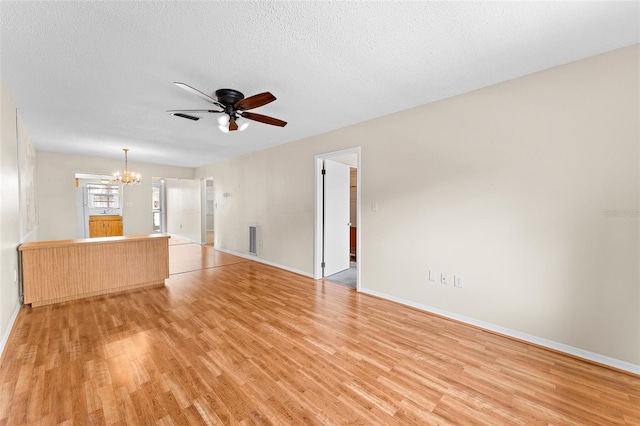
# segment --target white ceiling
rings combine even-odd
[[[28,128],[36,150],[115,158],[122,158],[122,147],[131,148],[130,161],[186,166],[195,166],[311,136],[636,43],[640,41],[640,2],[628,2],[283,2],[269,1],[251,2],[121,1],[117,2],[7,1],[0,1],[0,74]],[[289,121],[284,129],[255,122],[243,133],[223,134],[217,128],[216,115],[210,114],[196,122],[168,115],[166,109],[208,109],[211,104],[171,84],[177,80],[211,95],[219,88],[235,88],[248,96],[268,90],[279,99],[253,111]]]

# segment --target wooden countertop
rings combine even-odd
[[[90,215],[89,218],[90,221],[111,220],[122,220],[122,216],[120,215]]]
[[[162,234],[146,234],[142,235],[120,236],[108,237],[90,238],[80,239],[60,240],[29,242],[21,244],[17,250],[21,251],[39,249],[45,248],[62,247],[81,244],[83,245],[96,244],[105,244],[122,242],[127,241],[138,241],[161,238],[170,238],[170,236]]]

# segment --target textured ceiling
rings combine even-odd
[[[198,2],[122,1],[116,2],[0,1],[0,76],[11,94],[38,150],[121,159],[123,147],[131,148],[130,161],[186,166],[197,166],[339,128],[636,43],[640,41],[640,2]],[[171,116],[165,110],[210,108],[207,102],[171,84],[181,81],[211,95],[219,88],[235,88],[248,96],[269,90],[279,99],[253,111],[289,121],[285,129],[254,122],[244,133],[224,134],[217,129],[216,115],[207,115],[197,122]]]

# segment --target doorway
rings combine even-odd
[[[165,202],[165,181],[161,178],[152,178],[152,209],[153,231],[155,233],[159,233],[166,234]]]
[[[122,217],[123,212],[122,205],[123,198],[122,193],[122,187],[113,182],[113,176],[108,175],[85,173],[75,173],[76,223],[77,225],[76,238],[82,239],[91,237],[90,226],[90,216],[102,216],[113,215]],[[120,219],[120,228],[123,221]]]
[[[360,291],[360,268],[362,251],[360,245],[360,147],[316,155],[315,160],[315,228],[314,279],[326,278],[330,281],[354,287]]]
[[[201,236],[201,243],[207,245],[214,246],[215,233],[214,232],[214,212],[215,208],[214,193],[214,182],[212,177],[208,177],[202,180],[202,213]]]

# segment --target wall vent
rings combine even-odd
[[[250,225],[249,228],[249,254],[256,255],[257,255],[257,225]]]

